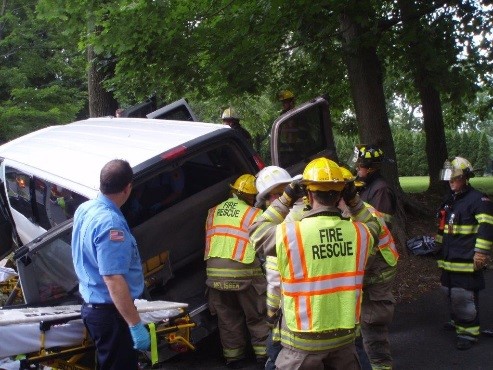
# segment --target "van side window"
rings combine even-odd
[[[77,207],[83,202],[87,200],[87,198],[69,190],[40,178],[29,175],[19,170],[10,167],[6,167],[6,178],[8,195],[11,206],[16,210],[22,214],[32,222],[37,224],[46,230],[48,230],[68,219],[72,218]]]
[[[11,206],[13,209],[19,212],[32,222],[37,222],[33,210],[31,199],[31,186],[33,179],[31,176],[21,171],[7,166],[5,169],[5,173],[8,198]]]
[[[50,228],[58,225],[68,219],[72,218],[78,206],[82,203],[88,200],[88,198],[62,187],[44,180],[36,179],[39,181],[43,181],[46,185],[47,189],[49,189],[47,200],[39,213],[40,215],[40,219],[47,220],[50,226]]]
[[[135,185],[129,198],[123,207],[122,211],[131,227],[137,226],[166,209],[224,180],[240,174],[245,166],[242,162],[243,158],[229,145],[221,145],[198,154],[185,161],[181,166],[171,169],[167,169],[146,180],[142,183]]]

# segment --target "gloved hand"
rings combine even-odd
[[[476,252],[475,253],[473,258],[474,264],[474,269],[476,270],[480,270],[482,269],[488,264],[489,260],[489,255],[484,253]]]
[[[266,203],[266,199],[265,197],[259,198],[257,197],[255,202],[254,207],[263,209]]]
[[[304,187],[301,184],[301,179],[293,181],[285,187],[284,191],[280,198],[279,198],[282,203],[288,207],[291,208],[297,200],[305,195]]]
[[[149,333],[142,322],[139,322],[138,324],[129,327],[130,331],[134,344],[134,348],[138,350],[148,350],[150,347],[150,335]]]
[[[280,318],[280,310],[274,311],[268,308],[267,313],[266,321],[268,326],[272,329],[272,328],[276,327],[277,324]]]
[[[351,181],[347,183],[342,191],[342,197],[347,206],[352,207],[354,207],[357,203],[359,199],[356,186],[355,187],[354,181]]]

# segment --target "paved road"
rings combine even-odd
[[[455,333],[443,330],[443,323],[449,319],[446,302],[438,289],[422,296],[415,302],[397,305],[393,324],[391,330],[392,351],[396,369],[431,369],[435,370],[474,369],[493,369],[493,337],[482,337],[477,345],[466,351],[455,350]],[[482,329],[493,328],[493,270],[489,270],[485,273],[486,281],[486,289],[480,293],[480,317]]]
[[[441,325],[448,320],[447,304],[438,289],[420,297],[416,302],[397,305],[390,336],[392,344],[392,349],[396,370],[415,370],[420,369],[447,370],[464,369],[471,370],[493,369],[493,338],[482,337],[477,345],[467,351],[458,351],[455,347],[455,333],[443,330]],[[182,357],[169,360],[162,368],[169,370],[200,369],[221,370],[229,369],[223,365],[219,340],[216,334],[203,343],[199,343],[197,351]],[[486,283],[487,289],[481,292],[480,299],[482,328],[493,328],[493,270],[488,270],[486,274]],[[257,368],[252,359],[245,370],[252,370]]]

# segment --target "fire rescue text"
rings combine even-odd
[[[344,241],[341,229],[339,228],[328,228],[326,229],[319,229],[320,243],[321,244],[312,246],[312,251],[313,259],[323,259],[342,256],[350,256],[354,254],[352,243],[351,241]]]
[[[236,209],[236,203],[234,202],[225,202],[224,204],[224,208],[219,208],[217,211],[217,216],[235,217],[236,218],[239,216],[240,210]]]

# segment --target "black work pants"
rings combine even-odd
[[[83,304],[81,312],[82,319],[97,350],[98,370],[138,370],[138,353],[133,347],[133,341],[127,324],[118,312],[114,305],[89,305]]]

